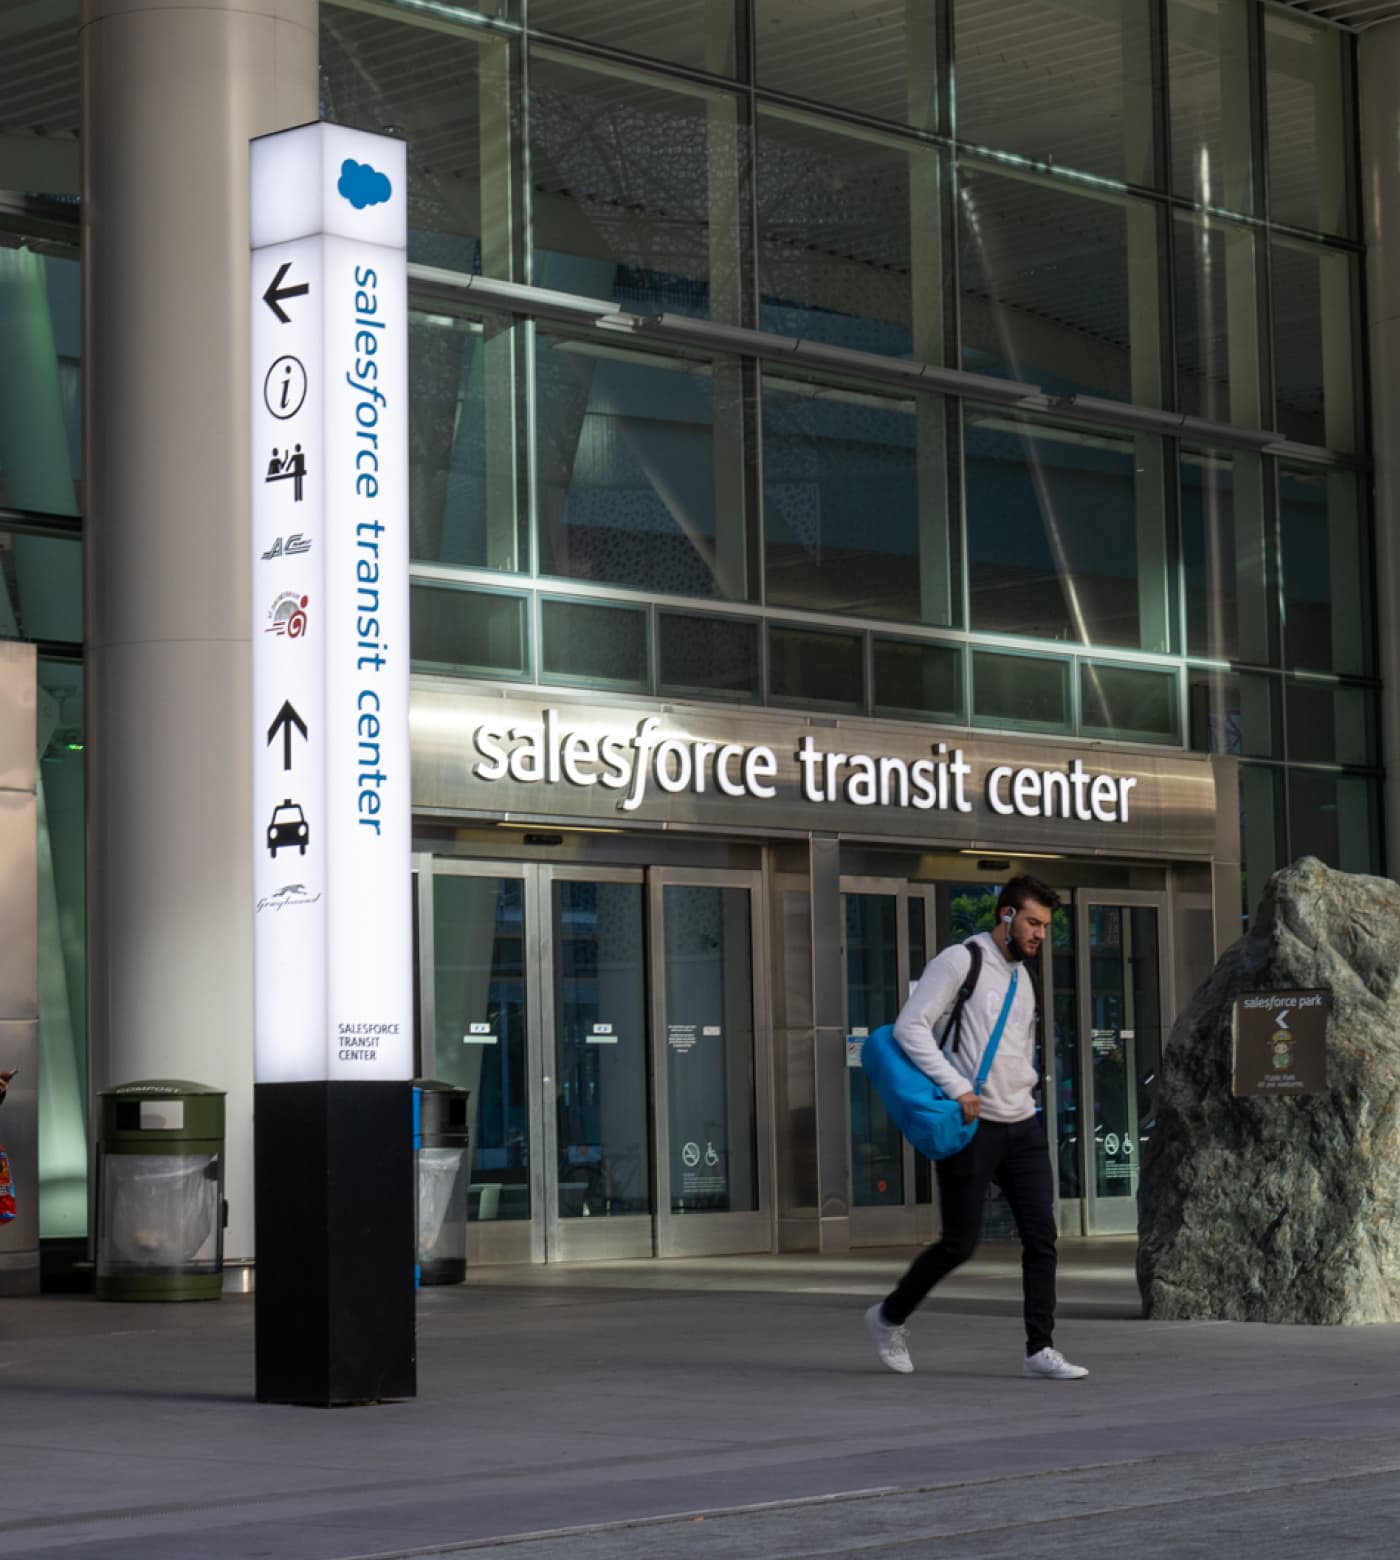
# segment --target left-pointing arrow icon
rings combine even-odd
[[[283,300],[309,294],[309,283],[303,283],[284,287],[282,284],[293,262],[289,261],[281,265],[263,296],[263,300],[282,323],[290,323],[290,317],[281,306]]]
[[[283,733],[284,745],[283,769],[288,771],[291,767],[292,735],[294,726],[305,740],[308,735],[306,725],[289,701],[285,701],[268,731],[267,742],[270,746],[279,731]]]

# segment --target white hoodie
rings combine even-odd
[[[950,946],[930,961],[894,1024],[894,1037],[906,1054],[952,1098],[969,1093],[1002,1007],[1013,970],[1019,970],[1013,1005],[981,1096],[983,1119],[1015,1123],[1035,1114],[1032,1092],[1038,1080],[1034,1062],[1036,1001],[1033,984],[1027,969],[1006,959],[991,934],[982,932],[975,938],[982,951],[981,969],[975,988],[963,1010],[958,1047],[952,1055],[945,1054],[938,1044],[972,960],[964,944]]]

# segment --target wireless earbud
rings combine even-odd
[[[1003,923],[1009,926],[1014,921],[1014,911],[1008,910],[1004,912],[1002,917]]]

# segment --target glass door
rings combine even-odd
[[[1167,957],[1165,901],[1162,897],[1121,892],[1101,897],[1082,895],[1077,906],[1083,1115],[1080,1137],[1085,1155],[1082,1169],[1086,1234],[1136,1233],[1136,1198],[1142,1152],[1152,1129],[1152,1105],[1160,1053]]]
[[[542,1079],[547,1167],[545,1230],[547,1260],[616,1259],[653,1254],[652,1141],[648,1085],[647,986],[643,876],[640,870],[540,868],[548,919],[540,966],[549,979],[548,1032],[542,1048],[549,1063]]]
[[[770,1048],[761,978],[765,970],[757,872],[655,870],[650,873],[653,1038],[652,1057],[656,1147],[656,1254],[664,1256],[773,1250]]]
[[[925,1238],[930,1216],[926,1205],[921,1219],[916,1154],[898,1131],[861,1067],[862,1043],[872,1030],[894,1021],[927,958],[928,901],[926,891],[896,879],[848,877],[842,879],[842,920],[850,1162],[850,1235],[854,1244],[902,1243]]]

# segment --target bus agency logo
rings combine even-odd
[[[267,614],[268,623],[265,631],[281,637],[296,639],[303,637],[308,629],[307,609],[309,604],[309,596],[292,591],[284,591],[277,596]]]

